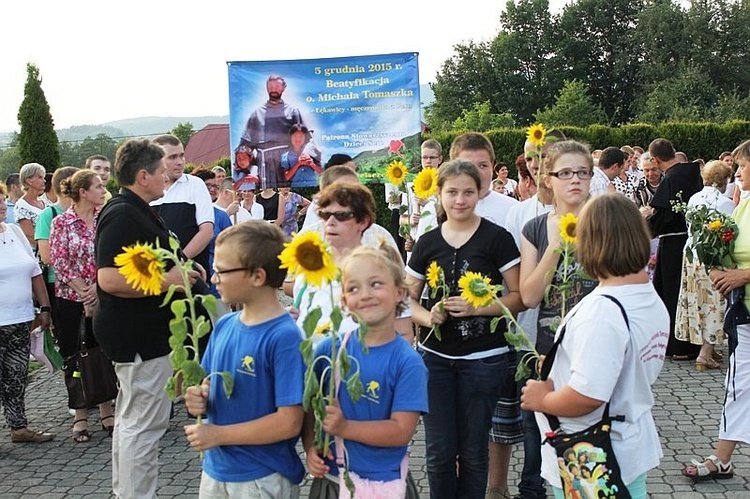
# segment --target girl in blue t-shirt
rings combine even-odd
[[[364,394],[356,403],[350,398],[347,389],[341,389],[335,404],[327,406],[327,414],[322,426],[323,430],[343,442],[348,467],[358,495],[368,492],[367,497],[416,497],[416,488],[410,487],[411,494],[407,494],[407,450],[416,428],[420,414],[427,412],[427,371],[422,360],[409,343],[396,333],[395,320],[403,305],[406,291],[400,257],[396,250],[385,244],[379,248],[359,247],[342,261],[343,304],[356,319],[368,327],[363,346],[357,334],[346,335],[337,341],[343,344],[354,366],[358,365],[360,378],[364,386]],[[313,415],[310,411],[306,416],[303,438],[309,471],[315,477],[310,494],[311,498],[339,497],[338,470],[333,459],[337,451],[344,456],[343,449],[332,449],[330,456],[320,456],[314,446]],[[316,346],[315,357],[331,354],[331,337]],[[320,375],[327,365],[325,361],[318,361],[316,369]],[[343,486],[340,497],[348,497],[348,491]]]

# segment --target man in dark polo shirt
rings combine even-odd
[[[117,498],[155,498],[157,489],[159,440],[168,427],[171,404],[163,387],[173,372],[169,359],[169,321],[172,316],[170,307],[160,307],[170,284],[181,284],[179,270],[173,266],[165,273],[161,296],[147,296],[133,289],[115,267],[114,260],[124,247],[138,243],[157,243],[162,247],[169,248],[170,231],[148,203],[164,196],[165,176],[164,149],[144,139],[128,141],[118,149],[115,164],[115,172],[121,191],[106,204],[99,216],[96,237],[96,255],[99,305],[94,317],[94,335],[107,356],[113,360],[121,388],[116,402],[116,418],[112,449],[112,470],[113,492]],[[199,277],[198,272],[191,272],[191,281]]]

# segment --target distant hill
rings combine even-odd
[[[119,120],[97,125],[89,125],[75,126],[57,130],[59,141],[80,141],[88,137],[94,137],[99,134],[104,134],[115,139],[133,137],[143,137],[167,133],[180,123],[191,123],[195,130],[199,130],[211,123],[229,123],[229,115],[222,116],[180,117],[145,117]]]
[[[212,123],[229,123],[229,115],[221,116],[179,117],[143,117],[119,120],[95,125],[79,125],[57,130],[59,141],[69,141],[73,142],[82,141],[88,137],[95,137],[100,134],[104,134],[114,139],[151,136],[166,133],[180,123],[191,123],[195,130],[199,130]],[[434,102],[434,94],[428,84],[421,84],[420,89],[420,98],[422,106],[426,106]],[[10,143],[10,133],[0,133],[0,148]]]

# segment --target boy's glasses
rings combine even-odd
[[[322,220],[327,221],[332,215],[338,222],[344,222],[353,218],[355,218],[355,214],[350,211],[342,211],[332,212],[320,210],[318,211],[318,215]]]
[[[238,267],[240,268],[236,268],[224,270],[218,270],[214,268],[214,275],[216,276],[216,280],[217,284],[221,284],[221,277],[223,274],[236,273],[234,272],[244,271],[249,272],[253,269],[249,269],[245,267]]]
[[[564,180],[572,179],[575,173],[578,177],[578,178],[582,180],[591,179],[594,173],[592,170],[579,170],[575,171],[570,169],[565,169],[560,171],[554,172],[549,172],[549,175]]]

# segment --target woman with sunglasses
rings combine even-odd
[[[585,145],[570,140],[555,143],[549,149],[542,165],[541,178],[538,188],[539,200],[544,204],[553,206],[553,210],[528,221],[522,230],[521,247],[520,290],[524,305],[531,309],[538,307],[535,347],[540,354],[546,355],[553,345],[557,326],[564,313],[569,310],[596,287],[597,281],[583,276],[574,252],[573,260],[566,268],[560,251],[562,240],[560,224],[562,217],[573,214],[576,218],[589,197],[590,183],[593,176],[593,159]],[[540,493],[544,487],[541,475],[541,439],[533,413],[524,411],[524,473],[527,485]],[[561,287],[567,289],[564,304],[561,293]],[[564,280],[571,282],[572,286],[563,284]]]
[[[374,197],[368,188],[360,184],[346,181],[336,181],[323,189],[316,198],[317,204],[317,215],[321,220],[323,236],[330,248],[337,263],[353,249],[363,245],[362,237],[364,232],[373,224],[376,218],[376,210]],[[320,288],[306,284],[303,276],[298,276],[294,282],[292,294],[295,306],[290,311],[293,315],[297,314],[297,323],[301,328],[308,313],[320,305],[322,314],[317,327],[324,328],[329,322],[333,303],[341,303],[341,289],[339,283],[327,284]],[[411,318],[411,311],[407,308],[396,320],[396,331],[411,343],[413,337]],[[346,314],[338,332],[342,334],[357,327],[356,322]]]

